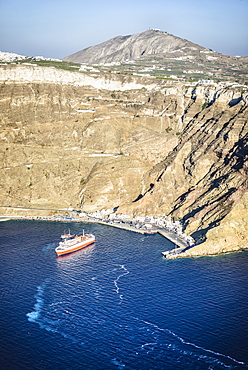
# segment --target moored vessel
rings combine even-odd
[[[62,234],[61,236],[61,240],[59,244],[55,249],[56,254],[59,256],[77,251],[95,242],[95,236],[92,234],[84,234],[84,230],[82,235],[73,235],[69,232],[66,234]]]

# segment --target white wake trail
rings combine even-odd
[[[49,279],[46,279],[41,285],[37,287],[37,294],[35,294],[34,298],[36,299],[36,303],[35,304],[32,312],[26,314],[27,318],[28,316],[28,321],[33,322],[37,322],[41,315],[41,312],[44,305],[44,301],[43,297],[44,291],[49,281]]]
[[[47,315],[46,309],[47,305],[45,303],[44,294],[47,286],[50,281],[50,279],[48,278],[44,280],[44,281],[41,285],[37,287],[37,292],[34,296],[35,300],[36,298],[36,303],[34,304],[33,311],[26,314],[28,321],[39,325],[40,328],[43,329],[47,330],[48,332],[57,333],[64,337],[65,338],[77,343],[78,341],[75,337],[69,334],[64,332],[59,329],[59,320],[52,320],[48,318],[47,319],[46,313]],[[58,302],[53,304],[53,303],[48,306],[50,307],[59,304],[63,302]]]
[[[185,345],[190,346],[203,351],[204,352],[209,353],[211,354],[219,357],[228,359],[233,362],[240,365],[244,365],[247,366],[244,362],[240,361],[237,360],[228,355],[223,354],[218,352],[212,351],[214,350],[207,349],[196,344],[191,342],[189,342],[184,339],[169,329],[165,329],[161,328],[157,325],[147,321],[141,320],[139,320],[137,317],[136,320],[138,320],[144,323],[147,325],[151,326],[157,330],[162,332],[166,332],[170,334],[174,337],[180,342]],[[230,366],[223,363],[222,364],[223,366],[228,367]],[[216,359],[211,358],[214,360]]]
[[[123,295],[119,293],[120,289],[118,283],[118,282],[120,279],[122,277],[129,274],[130,273],[124,265],[120,265],[120,267],[123,271],[124,269],[124,273],[120,274],[114,281],[115,289],[116,287],[116,292],[119,296],[120,300],[119,304],[122,303],[123,297]]]

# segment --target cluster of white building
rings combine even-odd
[[[42,56],[36,56],[31,58],[33,59],[31,60],[36,61],[49,61],[62,62],[62,61],[61,59],[51,58],[46,58]]]
[[[64,213],[57,213],[56,215],[46,216],[22,216],[10,217],[13,218],[20,219],[41,220],[46,221],[69,222],[100,222],[135,231],[136,228],[138,232],[156,233],[160,230],[168,231],[177,235],[183,240],[184,240],[190,245],[194,244],[194,239],[190,236],[186,235],[183,231],[183,226],[182,222],[178,221],[173,221],[170,216],[157,217],[151,216],[141,216],[131,217],[130,215],[120,214],[116,213],[113,209],[105,209],[91,213],[87,213],[78,211],[72,208],[68,208]]]
[[[30,59],[31,57],[32,61],[39,61],[44,60],[51,61],[62,62],[62,60],[58,59],[50,58],[46,58],[42,56],[38,56],[32,57],[21,55],[14,53],[4,52],[0,51],[0,61],[4,63],[7,63],[16,62],[21,60]]]
[[[27,58],[26,56],[21,55],[13,53],[5,52],[0,51],[0,61],[4,63],[15,62],[13,61],[23,60]]]
[[[112,209],[104,209],[91,213],[87,213],[81,212],[79,215],[80,218],[94,219],[105,222],[112,223],[120,223],[127,224],[133,227],[145,229],[149,230],[153,228],[154,229],[163,228],[173,232],[184,238],[188,238],[190,237],[183,233],[183,225],[181,221],[173,221],[170,216],[157,217],[153,216],[140,216],[132,217],[129,215],[114,213]]]
[[[131,217],[130,215],[120,214],[113,211],[113,209],[104,209],[92,213],[88,213],[80,212],[79,217],[97,221],[104,222],[112,224],[123,224],[129,226],[133,228],[145,230],[150,231],[155,230],[155,232],[159,229],[164,229],[168,231],[172,232],[176,234],[183,239],[192,244],[194,242],[193,238],[183,233],[183,225],[181,221],[173,221],[170,216],[157,217],[151,216],[141,216]]]
[[[82,63],[80,67],[79,71],[84,72],[98,72],[99,74],[100,70],[96,68],[83,63]]]

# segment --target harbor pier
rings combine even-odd
[[[159,233],[172,242],[177,246],[173,249],[168,251],[162,252],[162,254],[165,258],[170,259],[171,259],[180,254],[190,247],[192,246],[186,240],[181,238],[175,233],[162,229],[164,230],[158,230],[158,234]]]

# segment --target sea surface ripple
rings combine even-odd
[[[29,221],[9,221],[0,223],[1,241],[1,268],[0,273],[1,281],[0,296],[1,320],[0,339],[1,369],[85,369],[89,370],[112,369],[193,369],[221,369],[248,369],[247,345],[248,341],[247,268],[248,252],[209,258],[164,260],[160,252],[173,248],[173,244],[157,234],[146,236],[97,224],[70,224]],[[95,234],[96,242],[84,249],[69,255],[57,257],[54,251],[61,234],[68,226],[74,232],[80,232],[82,228]]]

